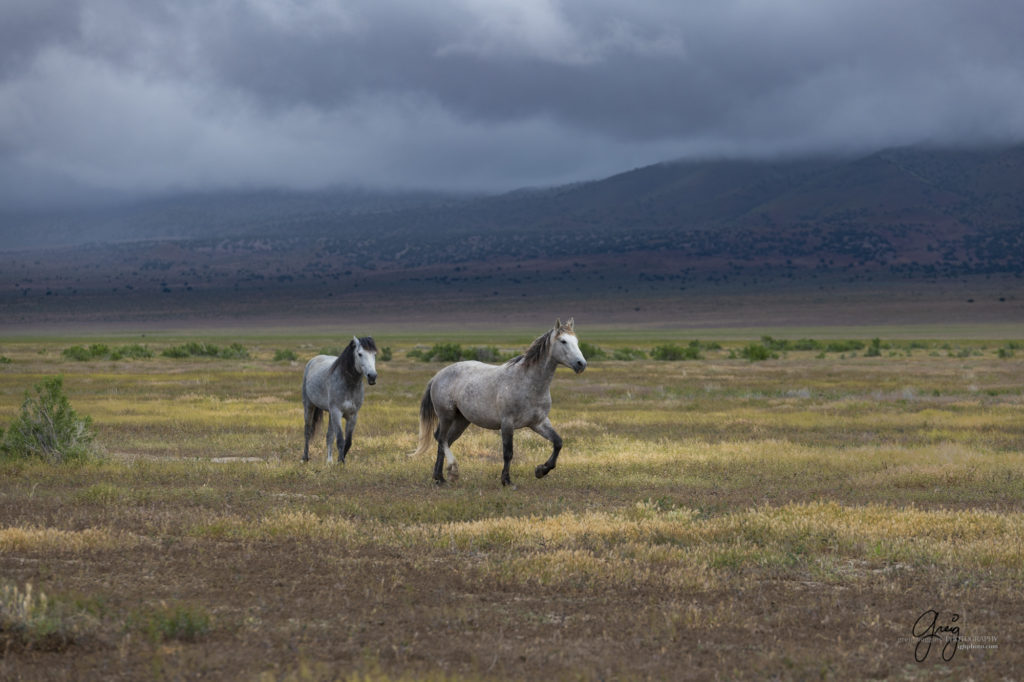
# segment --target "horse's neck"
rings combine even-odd
[[[344,384],[350,393],[357,391],[361,386],[362,375],[357,372],[351,372],[341,369],[338,374],[342,384]]]
[[[549,356],[543,361],[523,369],[524,373],[528,378],[528,382],[532,389],[536,391],[541,392],[548,390],[552,381],[555,371],[557,367],[557,363]]]

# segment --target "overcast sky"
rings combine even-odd
[[[133,192],[258,187],[316,188],[334,185],[495,191],[596,178],[667,159],[862,151],[902,144],[1015,142],[1024,139],[1024,2],[1010,0],[0,0],[0,203],[59,197],[72,190]]]

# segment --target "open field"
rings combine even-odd
[[[0,460],[0,585],[3,608],[37,613],[26,635],[0,630],[0,678],[7,679],[599,679],[1014,678],[1023,670],[1024,574],[1024,345],[1010,328],[990,326],[914,337],[914,329],[844,329],[845,338],[883,338],[876,357],[864,351],[780,350],[763,363],[735,357],[760,334],[727,329],[702,331],[701,360],[678,361],[595,359],[581,376],[561,369],[554,379],[552,421],[566,441],[557,469],[540,481],[531,474],[550,446],[532,432],[517,432],[512,489],[500,488],[500,437],[472,428],[454,447],[463,477],[442,489],[430,483],[432,460],[413,461],[418,401],[428,378],[442,365],[407,358],[414,346],[457,340],[452,335],[376,334],[395,359],[378,363],[379,382],[368,390],[347,465],[327,468],[320,435],[310,464],[302,465],[301,375],[304,359],[345,340],[287,332],[89,337],[23,336],[0,339],[0,426],[16,417],[25,391],[46,376],[61,373],[74,409],[93,418],[102,459],[73,467]],[[614,329],[591,333],[581,324],[581,339],[608,351],[690,341],[686,333],[648,330],[638,340]],[[162,357],[160,351],[188,340],[243,344],[248,359]],[[71,360],[64,349],[95,344],[146,344],[152,358]],[[515,351],[537,334],[474,332],[460,341]],[[928,642],[943,626],[960,628],[958,649]],[[299,361],[274,361],[277,351],[293,351]],[[802,329],[791,336],[824,336],[822,330]]]

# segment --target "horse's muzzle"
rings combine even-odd
[[[367,381],[369,385],[373,385],[375,384],[377,379],[377,375],[375,374],[368,374],[367,377]]]
[[[586,368],[588,364],[584,361],[577,361],[572,367],[573,371],[577,374],[582,373]]]

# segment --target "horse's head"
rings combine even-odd
[[[375,362],[377,349],[372,337],[365,337],[361,342],[359,338],[354,336],[352,341],[353,359],[354,366],[358,373],[366,376],[368,384],[374,385],[377,378],[377,373],[375,367]]]
[[[574,321],[571,317],[568,322],[563,324],[560,320],[556,321],[555,325],[552,331],[551,357],[558,363],[570,367],[577,375],[586,369],[587,363],[579,347],[579,343],[574,328]]]

